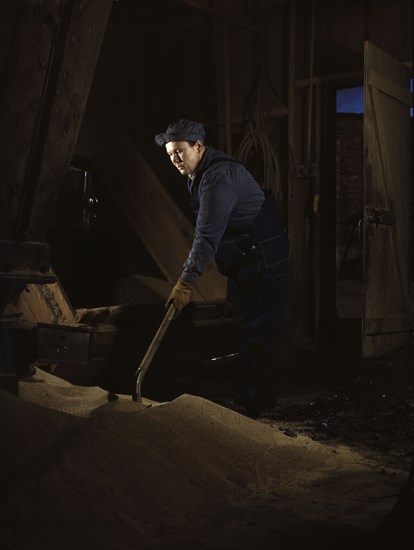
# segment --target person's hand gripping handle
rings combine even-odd
[[[180,313],[183,308],[188,304],[191,298],[192,285],[186,282],[181,279],[179,279],[173,288],[171,292],[165,305],[167,309],[172,303],[176,310],[176,317]]]

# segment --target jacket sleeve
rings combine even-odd
[[[208,269],[228,224],[230,215],[237,202],[237,192],[229,180],[225,170],[217,171],[212,174],[206,174],[200,183],[199,197],[200,203],[195,230],[195,235],[190,252],[184,264],[184,268],[181,278],[188,283],[192,284],[202,273]]]

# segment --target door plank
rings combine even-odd
[[[411,332],[414,328],[412,324],[412,318],[410,314],[403,315],[389,315],[386,317],[374,317],[365,319],[366,327],[366,334],[369,336],[394,334],[401,333],[401,326],[406,326],[406,332]]]
[[[411,107],[413,103],[412,99],[412,95],[408,89],[393,81],[385,77],[377,71],[373,70],[368,70],[368,79],[369,85],[386,94],[409,107]]]
[[[373,357],[383,355],[393,350],[403,341],[412,325],[409,284],[409,195],[410,181],[408,168],[410,156],[409,82],[408,68],[370,43],[365,42],[365,72],[364,149],[364,242],[363,246],[364,270],[363,341],[363,357]],[[375,219],[371,212],[389,212],[385,223]]]
[[[390,245],[398,275],[399,287],[401,291],[402,304],[405,305],[407,312],[410,306],[409,285],[407,274],[408,266],[406,262],[406,257],[399,254],[399,250],[396,243],[402,243],[402,238],[400,224],[396,221],[395,208],[393,198],[390,196],[392,192],[392,178],[389,154],[387,146],[387,142],[383,119],[381,117],[381,109],[379,108],[381,91],[377,90],[369,84],[369,91],[371,95],[371,100],[375,134],[377,141],[377,149],[379,152],[379,159],[380,173],[382,177],[377,179],[378,189],[380,186],[384,199],[385,210],[391,211],[391,219],[395,222],[390,225]],[[370,207],[366,206],[365,210]]]

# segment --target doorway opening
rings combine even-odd
[[[336,221],[336,242],[335,256],[336,260],[335,295],[337,318],[342,319],[361,319],[363,303],[362,230],[363,196],[363,125],[364,95],[363,86],[336,89],[336,98],[335,137],[336,143],[335,178]]]

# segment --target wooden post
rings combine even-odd
[[[223,41],[223,58],[224,80],[224,91],[225,95],[224,100],[225,122],[225,126],[226,146],[225,151],[228,155],[232,155],[232,129],[231,118],[232,120],[231,111],[231,91],[230,72],[229,49],[229,30],[227,21],[222,21]]]
[[[290,245],[289,278],[289,290],[288,303],[286,315],[289,337],[293,342],[308,339],[308,283],[309,279],[308,250],[308,235],[305,214],[308,201],[307,182],[297,177],[296,168],[302,158],[302,142],[301,138],[302,132],[301,122],[302,110],[301,94],[297,90],[295,84],[296,29],[295,20],[296,0],[291,0],[289,7],[289,58],[288,73],[289,77],[288,118],[288,130],[289,156],[288,230]]]
[[[73,0],[62,57],[57,68],[58,74],[53,85],[53,94],[50,98],[51,104],[50,118],[45,123],[44,142],[41,146],[42,155],[39,161],[39,172],[34,199],[30,205],[29,217],[24,222],[27,226],[27,234],[28,238],[43,239],[46,233],[48,222],[48,212],[55,209],[59,198],[59,186],[66,176],[76,144],[94,73],[112,4],[112,0]]]

